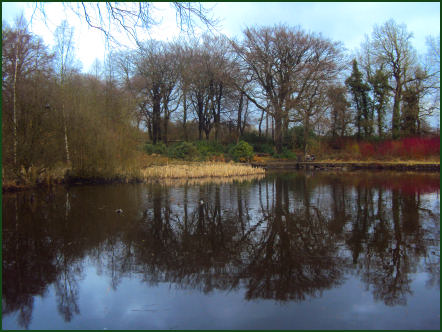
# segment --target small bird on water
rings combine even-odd
[[[123,213],[123,210],[122,209],[118,209],[114,211],[119,214]]]

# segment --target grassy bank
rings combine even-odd
[[[334,164],[374,164],[397,165],[418,165],[422,164],[433,165],[440,165],[440,160],[435,158],[423,160],[411,160],[403,159],[405,160],[397,159],[384,160],[378,159],[367,159],[363,160],[357,159],[348,159],[344,160],[337,158],[329,158],[325,159],[321,159],[312,161],[315,163]],[[267,159],[267,162],[271,162],[277,159]]]
[[[148,182],[152,180],[199,179],[222,179],[226,178],[239,179],[242,177],[261,176],[265,175],[265,170],[261,168],[255,168],[250,165],[230,162],[189,162],[169,158],[162,156],[144,156],[139,157],[136,167],[128,169],[117,169],[112,172],[108,171],[96,170],[92,172],[75,172],[64,167],[55,168],[38,174],[28,174],[21,176],[19,180],[3,179],[2,188],[3,192],[10,192],[24,190],[35,187],[50,187],[54,185],[65,183],[74,184],[99,183],[119,183],[142,182]]]
[[[309,170],[325,170],[329,171],[334,170],[346,171],[346,172],[354,170],[366,170],[399,171],[401,172],[406,171],[422,172],[420,171],[435,172],[440,172],[440,161],[423,161],[419,160],[393,161],[379,161],[373,160],[369,161],[355,160],[324,160],[303,162],[299,162],[291,160],[271,160],[267,159],[266,161],[255,162],[251,163],[255,166],[264,168],[268,170],[292,170],[296,169],[300,170],[304,169]]]

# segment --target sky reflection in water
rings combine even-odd
[[[201,329],[205,328],[218,329],[440,329],[439,174],[379,172],[333,173],[270,173],[266,178],[220,184],[207,183],[166,185],[157,183],[147,184],[71,187],[68,191],[62,188],[49,192],[27,192],[5,195],[3,201],[3,329]],[[117,208],[123,209],[123,215],[115,214]]]

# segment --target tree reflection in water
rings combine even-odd
[[[411,185],[403,174],[363,173],[342,175],[325,173],[309,174],[271,174],[260,180],[220,184],[211,183],[171,185],[159,184],[80,187],[43,192],[25,192],[3,196],[3,315],[18,313],[19,324],[26,329],[31,324],[34,296],[45,296],[53,284],[58,311],[67,322],[80,313],[79,302],[79,284],[84,277],[85,266],[92,263],[100,275],[104,274],[110,277],[110,287],[116,290],[123,277],[139,276],[150,286],[166,282],[185,289],[193,289],[206,293],[216,290],[236,290],[244,288],[246,299],[272,299],[278,301],[302,301],[310,297],[317,297],[327,290],[342,284],[347,273],[357,273],[376,299],[390,306],[406,304],[407,298],[412,292],[410,284],[421,260],[429,277],[428,284],[439,286],[439,210],[435,211],[424,198],[424,193],[439,192],[439,174],[413,174]],[[124,214],[115,213],[115,208],[123,208]]]

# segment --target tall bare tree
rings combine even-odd
[[[226,98],[231,88],[231,63],[227,54],[228,50],[228,43],[224,36],[215,36],[203,35],[201,40],[193,39],[188,47],[189,55],[187,62],[188,67],[185,71],[186,92],[198,123],[198,136],[201,141],[204,132],[207,141],[213,128],[215,130],[215,139],[218,139],[220,127],[222,111],[225,106]]]
[[[292,28],[281,26],[254,28],[247,28],[244,32],[244,39],[242,43],[231,43],[244,64],[244,73],[255,87],[253,92],[243,90],[249,100],[261,110],[268,113],[273,117],[275,125],[275,141],[277,153],[282,151],[284,134],[288,128],[289,121],[303,121],[308,126],[311,113],[314,108],[313,102],[318,93],[324,91],[322,85],[329,72],[331,81],[334,77],[337,67],[337,60],[340,54],[339,45],[325,39],[320,36],[305,32],[299,28]]]
[[[12,110],[13,143],[13,160],[14,168],[17,169],[17,149],[18,143],[17,126],[17,82],[18,70],[23,67],[30,50],[26,48],[31,37],[27,29],[27,24],[22,14],[17,18],[15,24],[17,29],[13,30],[9,30],[4,31],[4,36],[2,40],[3,47],[9,45],[4,45],[5,43],[12,43],[14,49],[8,54],[3,53],[2,58],[3,68],[8,62],[8,57],[13,68],[12,73],[12,97],[13,101]],[[5,75],[3,75],[3,85],[5,85]],[[4,70],[5,74],[8,72]]]
[[[384,64],[386,69],[393,79],[392,89],[393,93],[392,130],[392,135],[394,139],[400,137],[401,114],[401,105],[402,95],[408,76],[410,70],[415,60],[415,52],[410,42],[413,35],[407,29],[406,25],[398,25],[394,20],[390,20],[380,26],[375,26],[372,34],[371,45],[374,58],[376,62]]]
[[[66,92],[65,88],[67,76],[73,65],[74,55],[73,33],[74,31],[72,26],[71,28],[65,19],[57,28],[55,32],[55,43],[56,41],[55,50],[57,63],[61,97],[61,110],[63,121],[65,152],[66,162],[69,166],[70,162],[69,143],[67,129],[67,118],[65,106]]]
[[[52,57],[40,38],[31,34],[27,29],[27,24],[23,17],[19,17],[12,28],[3,23],[2,30],[2,112],[3,116],[2,127],[3,139],[4,165],[18,175],[22,166],[27,173],[31,165],[44,164],[42,157],[48,161],[53,161],[41,148],[40,144],[51,132],[51,128],[47,127],[47,110],[45,106],[50,98],[53,87],[49,81],[52,74]]]
[[[130,88],[135,89],[140,97],[141,104],[140,111],[145,114],[153,143],[155,144],[162,140],[167,144],[167,131],[171,113],[176,109],[179,103],[176,91],[179,76],[178,69],[178,58],[172,47],[167,43],[156,41],[151,41],[139,45],[135,59],[135,71]],[[176,101],[175,107],[171,104]],[[161,126],[163,118],[163,129]]]
[[[330,108],[331,126],[330,131],[332,137],[343,136],[349,133],[349,129],[352,119],[349,110],[350,103],[346,100],[346,89],[344,86],[336,85],[331,85],[328,89],[327,93],[329,108]]]

